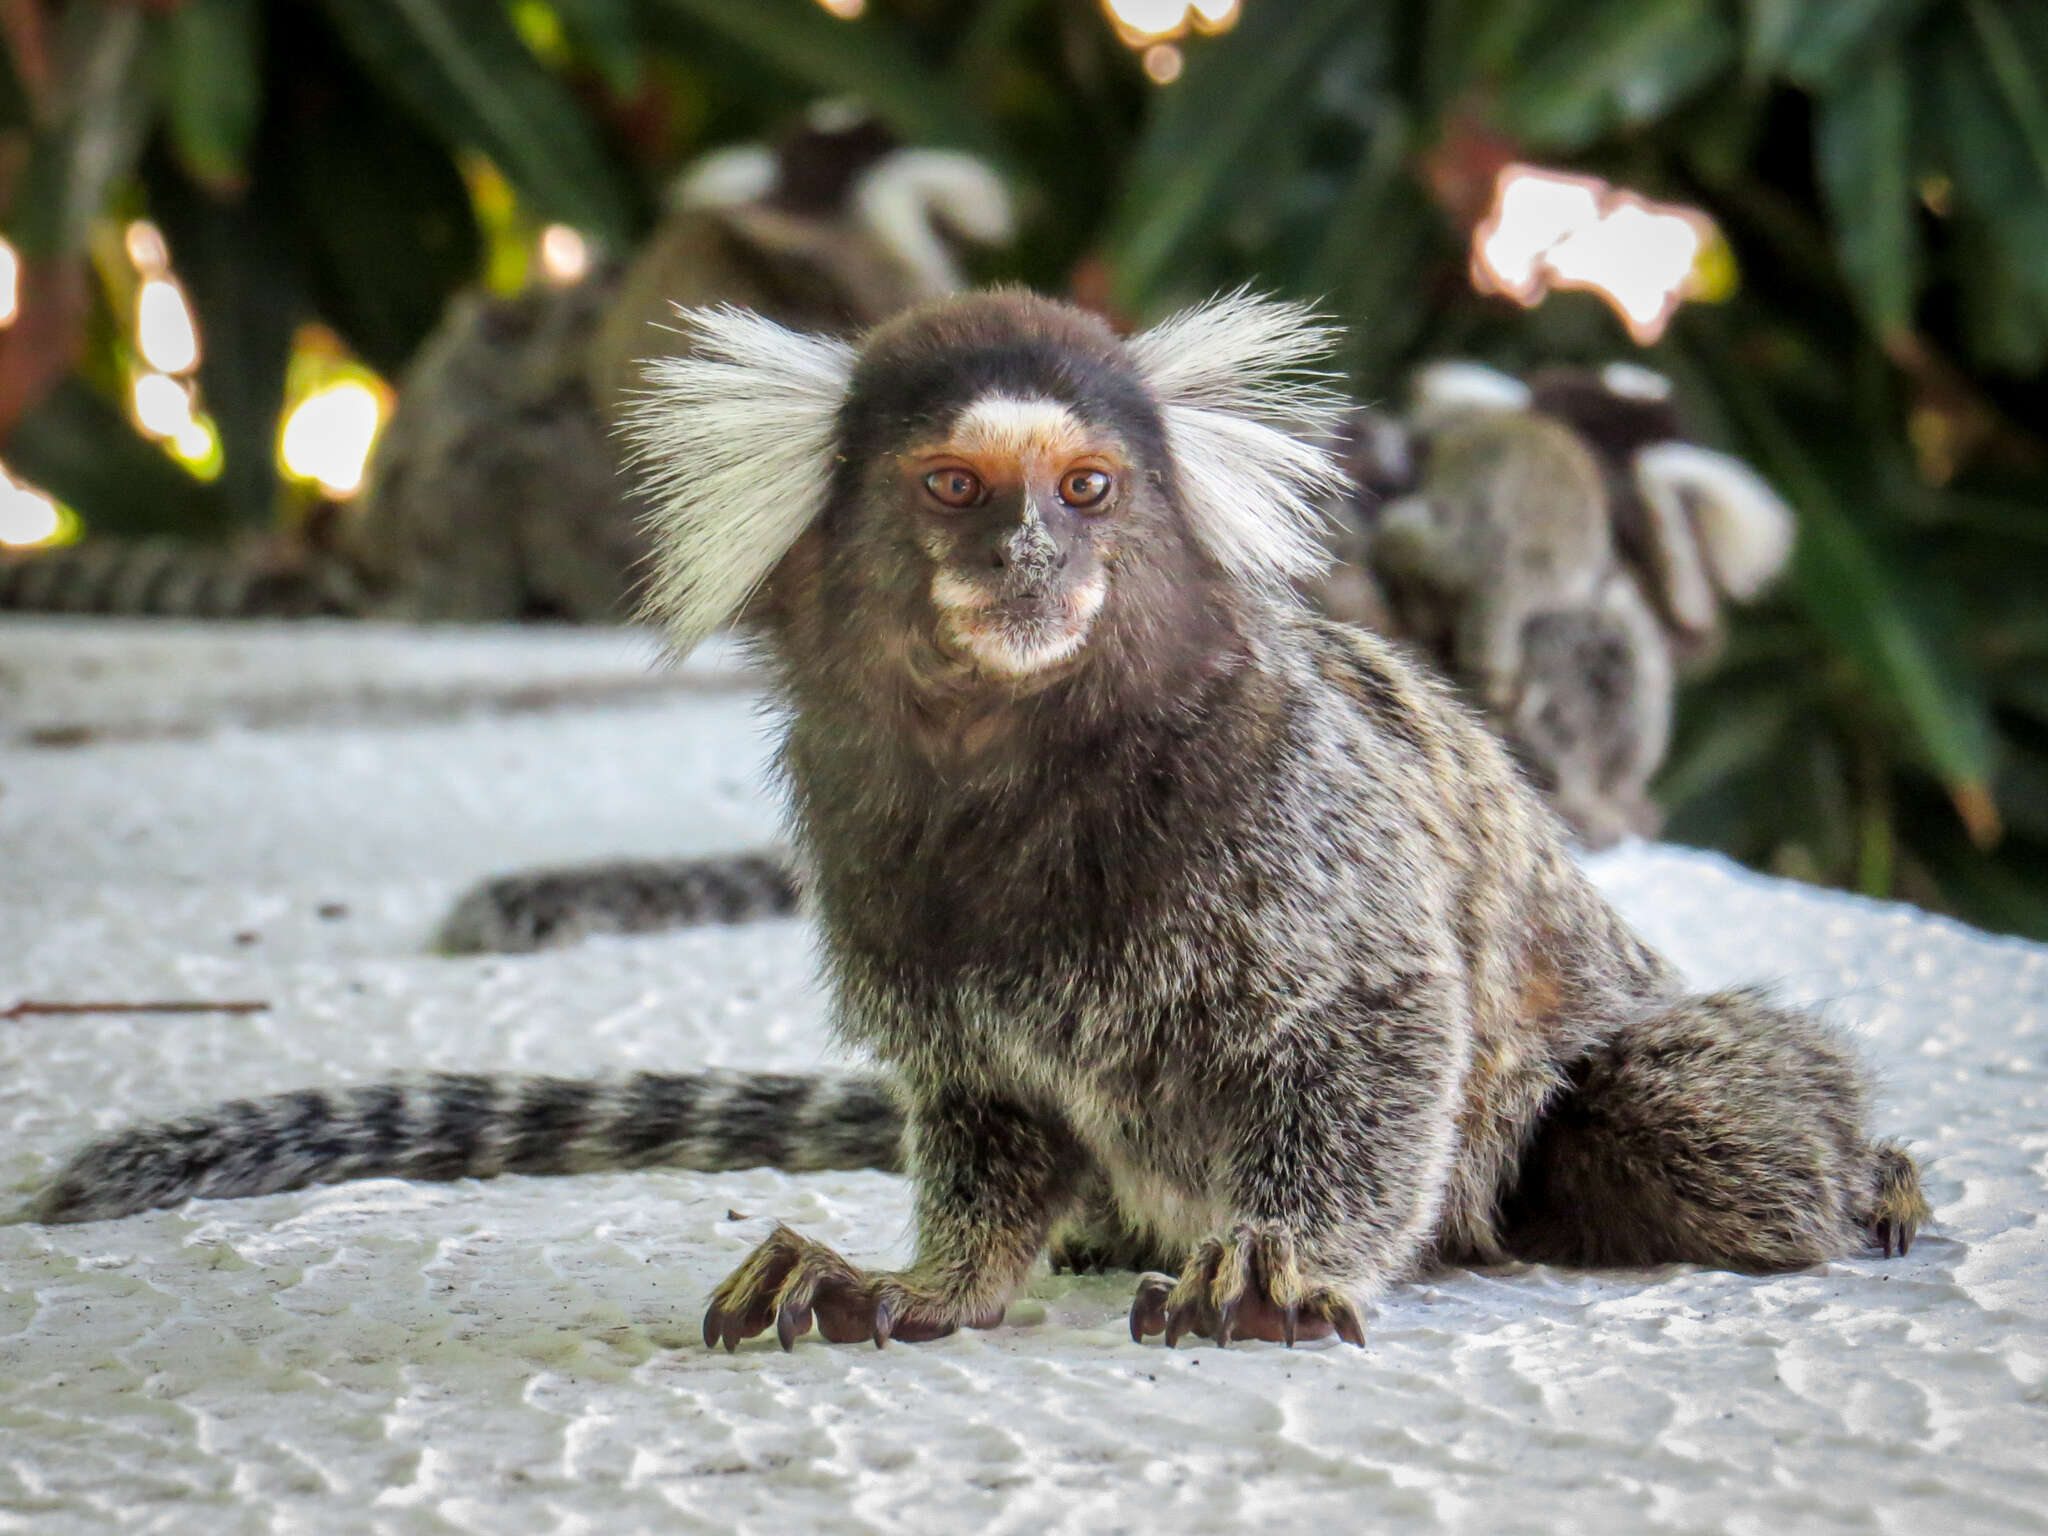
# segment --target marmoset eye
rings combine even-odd
[[[1101,503],[1107,496],[1113,484],[1111,477],[1103,470],[1092,468],[1071,469],[1062,479],[1059,488],[1060,499],[1068,506],[1078,509],[1088,509]]]
[[[949,467],[932,471],[923,477],[923,484],[927,492],[937,501],[946,507],[958,509],[970,506],[981,500],[985,489],[980,479],[970,471],[959,467]]]

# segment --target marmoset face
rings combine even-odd
[[[931,562],[927,587],[940,647],[1002,677],[1025,678],[1068,663],[1082,650],[1109,591],[1109,562],[1118,540],[1119,514],[1130,511],[1135,479],[1131,458],[1114,432],[1085,423],[1072,408],[1056,400],[989,393],[966,404],[944,430],[916,437],[897,458],[899,496],[916,544]]]

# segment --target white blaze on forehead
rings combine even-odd
[[[1078,451],[1090,439],[1086,427],[1065,404],[1051,399],[989,395],[978,398],[958,414],[947,437],[947,445],[964,454],[1019,459],[1041,452]]]

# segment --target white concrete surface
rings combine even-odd
[[[1753,876],[1699,855],[1639,847],[1602,859],[1596,872],[1627,912],[1703,984],[1766,977],[1857,1028],[1887,1083],[1882,1122],[1926,1157],[1939,1223],[1904,1260],[1856,1259],[1773,1279],[1704,1272],[1457,1271],[1382,1299],[1367,1348],[1135,1348],[1124,1333],[1127,1278],[1040,1279],[1003,1329],[915,1347],[704,1352],[694,1336],[707,1290],[778,1217],[874,1262],[905,1256],[907,1203],[901,1182],[878,1174],[680,1173],[424,1186],[379,1181],[65,1229],[0,1226],[0,1532],[1218,1531],[1234,1529],[1957,1533],[2048,1528],[2048,950]],[[751,697],[717,657],[649,685],[646,641],[631,635],[0,622],[0,1009],[19,999],[259,998],[272,1008],[254,1015],[34,1017],[0,1023],[0,1186],[28,1186],[89,1133],[221,1097],[428,1067],[816,1066],[827,1060],[806,932],[799,922],[597,943],[534,958],[442,960],[420,952],[435,917],[469,879],[535,861],[741,847],[773,829]]]

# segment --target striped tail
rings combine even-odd
[[[376,1176],[441,1181],[506,1173],[565,1174],[665,1166],[717,1171],[766,1166],[791,1171],[902,1168],[903,1117],[884,1083],[876,1078],[717,1072],[674,1074],[644,1072],[612,1080],[443,1073],[389,1083],[333,1089],[309,1089],[227,1103],[177,1119],[131,1126],[88,1145],[72,1157],[17,1219],[53,1224],[110,1219],[195,1198],[238,1198]]]
[[[317,552],[288,554],[209,546],[162,538],[132,541],[105,538],[0,560],[0,610],[218,619],[347,616],[362,610],[365,601],[356,578],[340,561]]]
[[[731,924],[791,914],[801,899],[796,875],[789,855],[774,849],[690,859],[617,861],[523,871],[487,880],[464,894],[443,921],[432,947],[445,954],[518,953],[572,944],[597,933],[629,934],[708,924]]]

